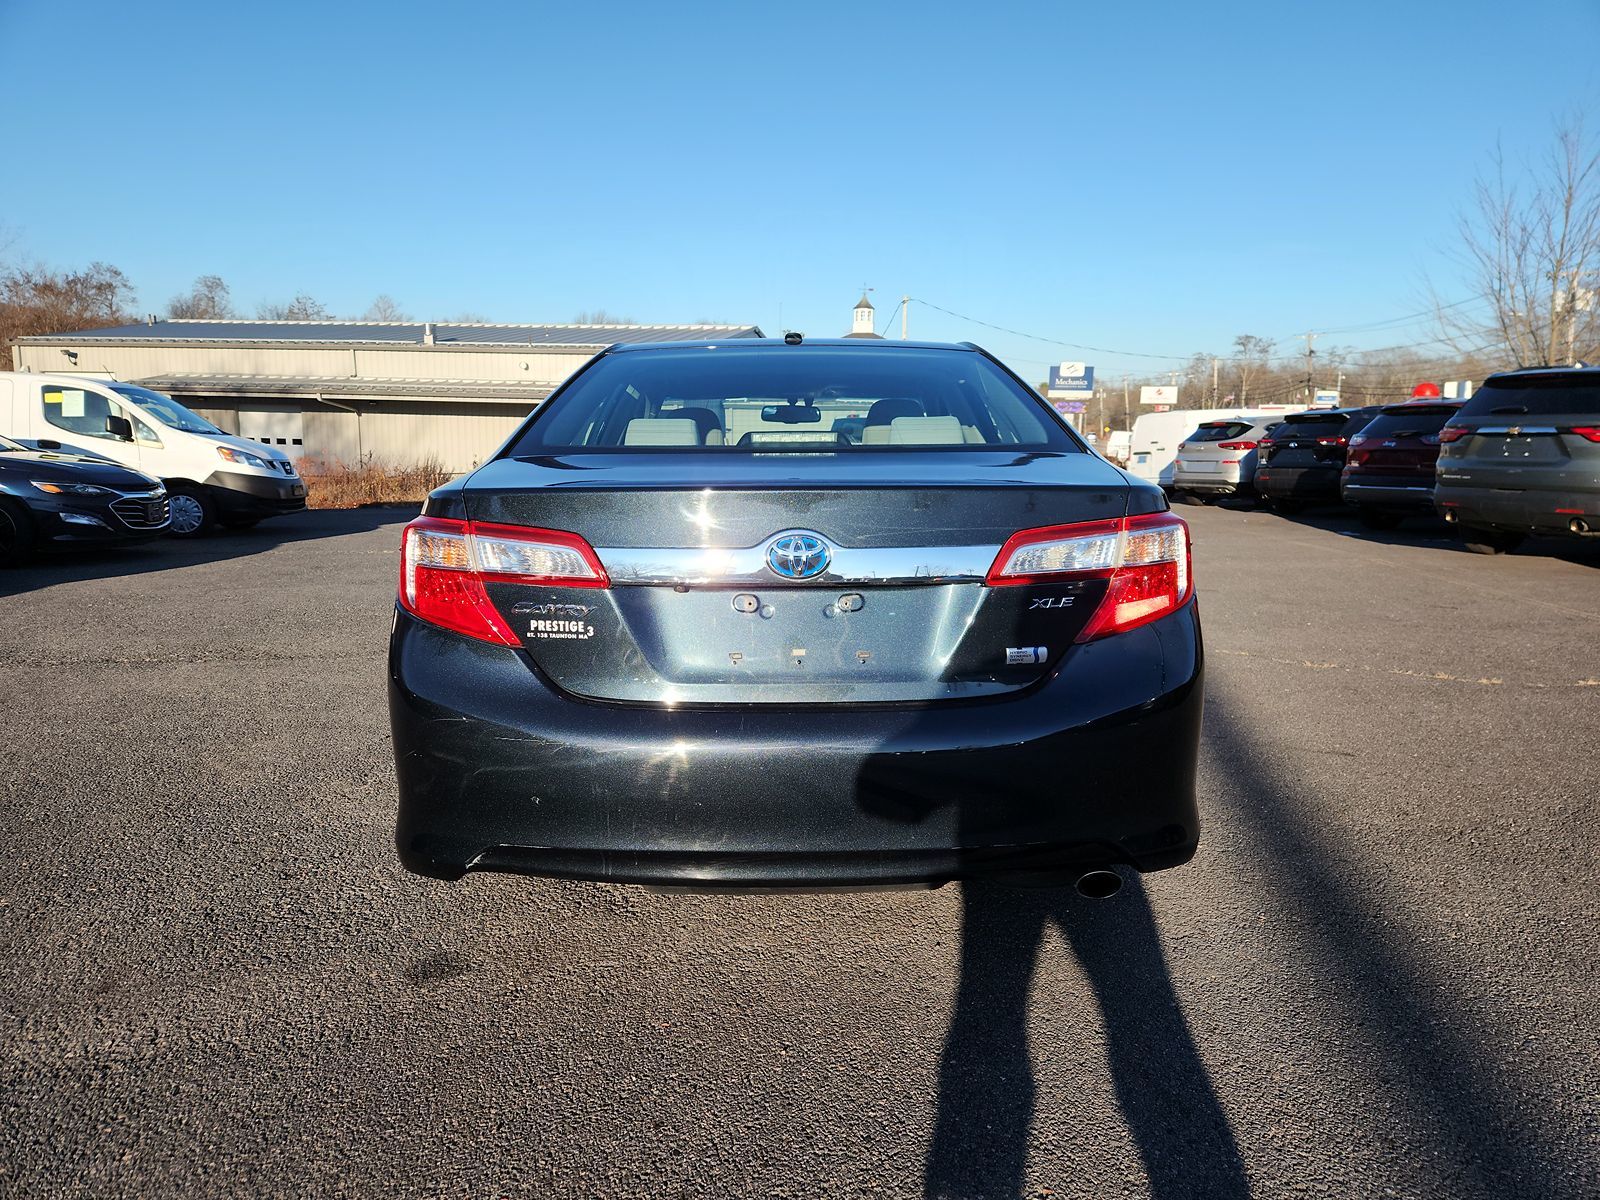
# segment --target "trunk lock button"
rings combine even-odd
[[[760,602],[757,596],[747,593],[741,593],[734,596],[732,600],[732,606],[735,611],[744,614],[753,614],[759,611]]]
[[[836,603],[837,611],[849,613],[861,610],[864,604],[864,597],[860,594],[852,593],[841,596]]]

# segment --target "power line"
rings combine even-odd
[[[912,297],[915,302],[964,321],[1026,339],[1056,345],[1075,350],[1115,355],[1121,357],[1133,357],[1187,362],[1193,355],[1176,355],[1126,351],[1069,342],[1054,338],[1031,334],[961,314],[920,298]]]

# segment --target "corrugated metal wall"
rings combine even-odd
[[[359,414],[312,403],[303,407],[303,445],[297,454],[282,446],[311,471],[319,461],[354,466],[364,460],[389,465],[412,465],[431,459],[452,475],[469,471],[489,457],[524,420],[529,410],[523,405],[425,400],[390,402],[348,402]],[[189,407],[230,433],[240,430],[239,412],[283,412],[282,402],[252,403],[249,399],[215,400],[190,402]]]

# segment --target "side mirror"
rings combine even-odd
[[[51,439],[37,439],[34,444],[41,450],[52,451],[60,450],[62,447],[59,441]]]
[[[133,427],[130,419],[110,414],[106,419],[106,431],[114,437],[123,441],[133,441]]]

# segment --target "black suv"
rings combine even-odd
[[[1464,531],[1468,547],[1483,553],[1499,553],[1512,549],[1530,534],[1600,538],[1600,368],[1578,366],[1528,369],[1491,376],[1442,430],[1434,502],[1446,519]]]
[[[1382,410],[1377,406],[1353,409],[1322,409],[1290,414],[1258,444],[1255,484],[1258,497],[1280,512],[1291,513],[1308,504],[1341,504],[1340,481],[1351,437],[1357,435]]]

